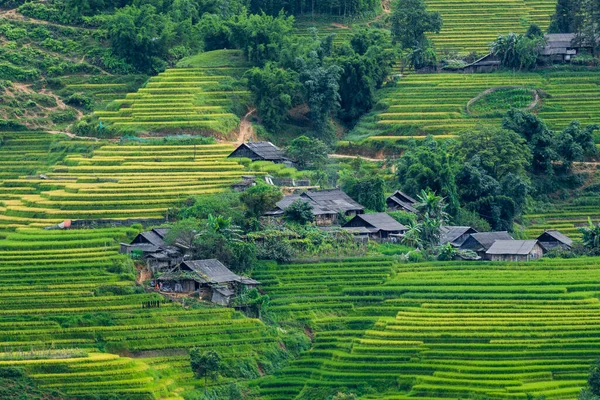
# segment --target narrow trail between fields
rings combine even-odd
[[[385,159],[383,158],[371,158],[358,155],[353,155],[333,154],[329,154],[328,156],[329,158],[340,159],[352,159],[359,158],[366,161],[374,162],[378,162],[385,161]]]
[[[256,112],[256,108],[251,108],[241,120],[240,125],[238,137],[236,143],[236,147],[246,142],[251,138],[255,138],[255,132],[254,127],[250,119],[252,115]]]

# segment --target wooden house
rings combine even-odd
[[[271,161],[275,163],[284,163],[289,161],[285,156],[283,151],[270,142],[251,142],[247,143],[243,143],[232,152],[227,158],[248,158],[254,161]]]
[[[352,216],[364,213],[364,207],[356,202],[340,189],[328,189],[324,190],[312,190],[306,191],[299,196],[309,199],[323,208],[326,208],[343,214],[346,216]]]
[[[345,224],[343,226],[344,229],[352,229],[361,228],[363,229],[356,232],[360,235],[363,230],[367,232],[369,237],[373,239],[386,239],[390,237],[390,235],[402,235],[406,232],[408,228],[397,221],[386,213],[377,213],[373,214],[361,214],[357,215]]]
[[[276,204],[276,208],[265,213],[265,217],[277,218],[282,217],[289,206],[296,201],[303,201],[311,205],[316,225],[321,226],[329,226],[335,223],[340,213],[346,216],[352,216],[364,213],[364,207],[353,200],[341,190],[337,189],[331,190],[308,190],[299,195],[290,195],[286,196]]]
[[[565,250],[570,250],[573,244],[573,240],[568,237],[560,232],[555,230],[549,230],[540,235],[537,239],[544,252],[547,252],[556,248],[559,248]]]
[[[479,232],[473,228],[469,226],[442,226],[440,229],[440,245],[443,245],[449,243],[455,247],[460,247],[470,234],[477,233]]]
[[[480,257],[485,258],[487,250],[498,240],[507,241],[514,240],[507,231],[502,231],[500,232],[488,232],[474,233],[470,234],[460,246],[459,248],[462,250],[470,250],[476,252]]]
[[[499,69],[501,65],[501,59],[491,53],[477,60],[472,63],[467,65],[462,68],[462,72],[467,73],[487,73],[495,71]]]
[[[141,258],[145,261],[147,268],[154,273],[166,269],[173,267],[183,261],[183,249],[176,246],[168,245],[163,241],[168,232],[169,228],[155,228],[149,231],[142,232],[135,237],[130,244],[120,243],[120,253],[127,254],[139,253]]]
[[[386,198],[386,205],[388,211],[402,211],[414,213],[418,212],[416,208],[414,207],[417,202],[415,199],[398,190]]]
[[[251,289],[256,288],[259,282],[250,278],[239,276],[231,271],[219,261],[215,259],[184,261],[175,268],[159,276],[158,281],[162,283],[162,290],[167,292],[186,293],[188,294],[197,293],[200,298],[224,306],[228,306],[235,295],[239,294],[244,289]]]
[[[496,240],[486,252],[487,259],[494,261],[528,261],[538,259],[543,256],[543,250],[538,241],[536,240]]]

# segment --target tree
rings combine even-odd
[[[531,168],[534,173],[544,173],[553,175],[553,161],[557,160],[557,156],[554,150],[553,145],[554,141],[553,134],[547,127],[545,123],[535,115],[529,112],[518,110],[510,110],[503,119],[502,126],[505,129],[511,130],[521,135],[527,142],[532,154],[532,161]]]
[[[448,223],[449,216],[446,211],[447,206],[443,197],[439,196],[434,192],[429,190],[422,190],[417,197],[417,202],[415,206],[419,212],[419,217],[418,230],[420,234],[420,242],[424,248],[432,248],[438,245],[440,241],[440,236],[441,228]]]
[[[339,180],[342,190],[349,196],[367,209],[380,212],[385,211],[386,206],[384,193],[385,185],[382,177],[360,168],[358,171],[350,172],[346,171],[342,173]]]
[[[287,221],[297,223],[301,225],[305,225],[310,222],[314,221],[313,207],[309,202],[299,199],[296,200],[285,210],[284,215]]]
[[[495,41],[491,44],[491,53],[500,58],[502,65],[507,68],[522,70],[528,70],[534,68],[545,43],[544,36],[534,36],[530,37],[526,35],[518,35],[514,33],[510,33],[506,35],[499,35]]]
[[[153,73],[165,67],[164,60],[168,55],[169,44],[173,36],[173,24],[167,16],[157,13],[155,7],[146,4],[140,7],[134,6],[127,6],[117,11],[109,20],[107,26],[108,34],[113,51],[117,55],[123,58],[140,71]]]
[[[313,52],[308,63],[300,59],[298,68],[302,71],[299,76],[304,89],[305,97],[311,113],[311,117],[315,130],[320,134],[322,139],[326,142],[333,141],[333,138],[325,137],[325,132],[330,114],[339,107],[340,103],[339,86],[339,81],[342,71],[340,67],[336,65],[332,65],[327,67],[320,65],[317,54]]]
[[[286,153],[290,159],[294,161],[298,168],[303,169],[310,167],[314,169],[318,169],[324,166],[328,160],[328,147],[324,142],[318,139],[305,136],[301,136],[292,140],[292,141],[286,151]]]
[[[600,223],[594,225],[590,217],[588,217],[588,226],[579,229],[583,236],[582,241],[584,246],[592,250],[598,250],[600,247]],[[595,394],[600,395],[600,372],[598,372],[598,392],[594,392]],[[595,367],[598,369],[598,366]]]
[[[442,26],[442,18],[439,13],[427,11],[426,6],[423,0],[396,0],[393,4],[392,8],[391,23],[392,23],[391,30],[393,43],[399,43],[401,47],[406,49],[413,48],[422,44],[426,40],[425,32],[435,33],[439,33]]]
[[[574,14],[575,5],[579,2],[571,0],[558,0],[556,5],[556,9],[551,21],[550,27],[548,29],[549,32],[554,33],[569,33],[574,32]]]
[[[448,212],[452,215],[456,215],[460,207],[459,204],[455,178],[459,165],[454,154],[449,152],[446,144],[436,142],[431,136],[420,143],[412,142],[405,151],[397,166],[397,175],[401,190],[412,196],[416,196],[423,190],[430,190],[444,197],[448,205]]]
[[[193,348],[190,352],[190,365],[197,378],[204,378],[205,382],[205,389],[207,388],[207,379],[217,380],[221,366],[221,356],[216,352],[214,350],[204,351],[200,348]]]
[[[591,392],[596,396],[600,396],[600,360],[597,360],[592,367],[590,371],[590,374],[588,378],[588,387]]]
[[[263,12],[260,14],[249,14],[243,13],[233,18],[230,24],[231,36],[231,40],[239,49],[243,50],[249,61],[258,66],[262,66],[268,61],[277,61],[282,49],[292,36],[293,31],[294,17],[290,16],[286,17],[282,10],[276,17],[268,15]]]
[[[277,202],[281,200],[283,196],[280,189],[274,186],[265,184],[258,184],[258,185],[251,187],[241,194],[240,199],[245,206],[249,216],[258,219],[266,212],[273,209]]]
[[[253,95],[254,103],[261,118],[265,126],[272,131],[278,131],[293,105],[293,100],[298,90],[299,84],[297,75],[294,71],[276,67],[273,63],[267,63],[264,68],[255,67],[245,73],[248,80],[248,86]]]
[[[508,174],[514,174],[520,176],[524,176],[530,165],[532,156],[526,140],[522,136],[515,132],[509,130],[485,126],[466,131],[459,135],[455,150],[466,160],[470,160],[477,156],[479,159],[478,165],[486,171],[485,172],[498,181]]]

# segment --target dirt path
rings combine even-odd
[[[383,12],[383,13],[378,15],[371,21],[366,24],[369,26],[373,23],[381,19],[385,16],[391,13],[391,8],[390,4],[391,0],[383,0],[381,1],[381,5]]]
[[[45,25],[52,26],[60,28],[74,28],[71,26],[54,23],[47,21],[24,16],[17,11],[17,9],[11,9],[9,10],[4,10],[0,11],[0,18],[10,19],[13,20]],[[77,29],[81,29],[89,31],[95,31],[95,29],[82,27],[77,27]]]
[[[236,143],[236,147],[246,142],[251,138],[255,138],[255,131],[252,123],[249,118],[256,112],[256,108],[251,108],[247,113],[241,120],[240,125],[238,137]]]
[[[374,162],[378,162],[385,161],[385,159],[383,158],[370,158],[358,155],[351,155],[333,154],[329,154],[328,156],[329,158],[342,159],[353,159],[358,158],[362,159],[366,161]]]

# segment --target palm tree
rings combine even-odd
[[[411,222],[408,226],[408,229],[404,235],[402,239],[402,243],[408,246],[418,248],[422,248],[423,244],[421,238],[421,225],[415,222]]]
[[[584,227],[579,229],[583,236],[583,242],[585,246],[591,249],[598,249],[600,246],[600,222],[596,225],[593,224],[592,219],[588,216],[588,227]]]

